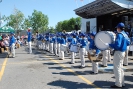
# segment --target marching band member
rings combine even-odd
[[[66,39],[65,41],[66,37],[63,33],[61,36],[60,43],[62,45],[66,45]],[[59,50],[61,51],[60,54],[60,60],[64,60],[64,51],[63,50]]]
[[[75,62],[75,54],[74,50],[77,50],[72,48],[74,48],[74,46],[77,46],[76,34],[72,34],[73,39],[72,37],[70,45],[71,47],[70,46],[71,50],[70,48],[71,54],[71,60],[70,64],[74,64]]]
[[[123,62],[125,55],[125,51],[127,50],[127,46],[129,46],[130,42],[130,41],[127,35],[124,31],[125,27],[124,23],[120,23],[115,27],[117,28],[117,32],[118,32],[116,37],[115,42],[114,44],[110,44],[106,43],[104,44],[112,48],[114,48],[115,51],[113,61],[114,69],[114,73],[116,81],[115,80],[115,85],[111,86],[111,88],[120,88],[125,86],[124,81],[124,75],[123,66]]]
[[[96,58],[97,58],[100,52],[100,51],[95,45],[94,40],[96,33],[94,33],[94,32],[90,34],[90,39],[89,40],[90,42],[89,47],[90,53],[91,55],[93,51],[96,50],[96,52],[94,56],[96,56]],[[98,62],[94,62],[92,59],[92,70],[91,74],[98,74]]]
[[[50,53],[54,54],[53,53],[53,34],[50,35],[50,41],[49,39],[50,44],[49,45]]]
[[[86,42],[85,38],[85,34],[81,34],[80,47],[80,53],[81,65],[79,68],[85,68],[85,57],[84,59],[85,51]]]
[[[30,31],[30,30],[29,28],[27,33],[28,37],[28,41],[29,53],[30,55],[32,53],[31,40],[32,35]]]
[[[60,43],[61,37],[60,39],[60,34],[57,34],[57,52],[59,54],[57,54],[59,58],[60,54]]]
[[[53,37],[54,49],[54,53],[57,57],[57,37],[55,36]]]
[[[15,57],[15,45],[16,39],[15,41],[14,33],[11,32],[11,34],[9,46],[11,50],[12,56],[14,59]]]
[[[46,34],[45,38],[46,42],[45,43],[45,47],[46,51],[49,51],[49,34]]]

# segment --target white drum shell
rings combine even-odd
[[[71,45],[70,50],[71,52],[75,52],[75,53],[79,52],[78,46],[76,45]]]
[[[67,46],[62,44],[60,46],[60,50],[62,51],[66,51],[67,50]]]
[[[95,42],[95,45],[98,49],[100,49],[100,50],[105,50],[108,49],[108,46],[104,44],[104,43],[107,43],[110,44],[113,43],[115,41],[116,35],[114,32],[111,32],[111,31],[102,31],[97,33],[95,37],[94,42]],[[102,39],[100,40],[100,39]],[[103,40],[101,41],[101,40]],[[102,41],[104,41],[102,42]],[[105,42],[103,43],[103,42]]]

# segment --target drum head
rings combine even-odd
[[[114,40],[115,37],[113,36],[116,35],[112,32],[106,31],[100,31],[102,32],[98,32],[96,35],[94,40],[95,44],[96,47],[101,50],[105,50],[108,49],[108,46],[107,46],[103,43],[107,43],[111,44]],[[113,34],[113,35],[112,36],[112,34]]]

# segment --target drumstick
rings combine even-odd
[[[99,38],[100,41],[105,44],[105,42],[104,42]]]

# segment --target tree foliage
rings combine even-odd
[[[30,15],[29,18],[29,19],[31,23],[31,26],[35,33],[37,31],[42,32],[46,31],[48,28],[48,19],[47,15],[45,15],[40,11],[34,10],[31,17]]]
[[[64,30],[69,31],[75,30],[75,25],[78,25],[79,29],[81,26],[81,18],[79,17],[75,18],[71,18],[68,20],[61,21],[57,23],[56,28],[57,31],[60,32]]]
[[[21,30],[22,29],[21,25],[22,26],[24,19],[24,15],[20,10],[16,9],[15,8],[13,14],[10,14],[12,15],[5,17],[7,16],[3,16],[4,21],[8,22],[7,23],[6,26],[10,26],[14,28],[16,30]]]

